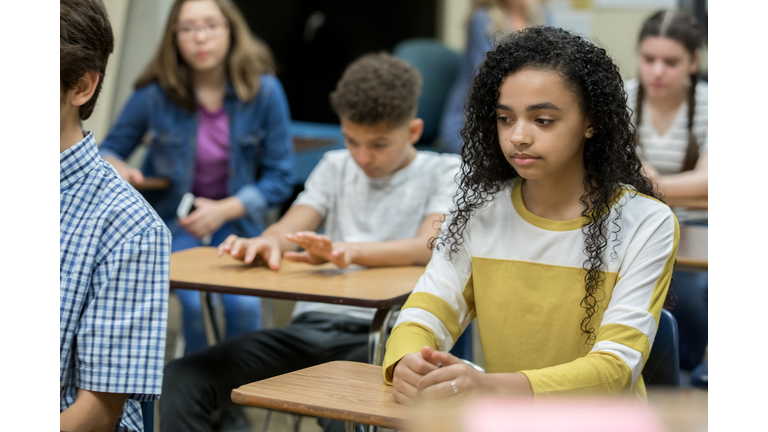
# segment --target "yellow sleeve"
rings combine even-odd
[[[641,245],[633,256],[626,258],[627,266],[614,289],[612,298],[603,316],[602,323],[596,330],[595,344],[587,355],[568,363],[541,369],[520,371],[527,376],[536,395],[598,392],[607,393],[634,391],[644,393],[641,372],[648,357],[657,328],[661,311],[670,283],[679,241],[679,227],[676,219],[672,216],[670,225],[664,225],[656,229],[648,229],[651,233],[638,240]]]
[[[430,329],[421,324],[412,322],[406,322],[395,327],[387,343],[387,348],[383,364],[384,379],[385,383],[391,385],[393,372],[395,364],[406,355],[414,352],[419,353],[424,346],[428,346],[437,351],[439,345],[436,338]]]

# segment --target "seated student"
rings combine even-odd
[[[306,182],[306,188],[281,220],[266,229],[259,237],[248,239],[232,236],[219,246],[219,254],[227,253],[248,263],[261,258],[274,270],[279,270],[281,256],[290,260],[314,263],[333,262],[342,267],[352,263],[369,266],[426,265],[431,255],[427,245],[449,208],[459,161],[458,156],[416,151],[414,145],[422,134],[423,120],[415,118],[422,77],[412,66],[389,54],[372,54],[360,58],[348,67],[331,96],[331,102],[340,119],[346,149],[326,153]],[[214,411],[230,403],[230,390],[244,384],[333,360],[366,361],[368,332],[375,310],[367,308],[300,302],[294,308],[292,323],[285,328],[252,332],[171,363],[166,368],[161,407],[161,429],[169,431],[210,431],[214,420]],[[295,252],[297,244],[305,248],[304,252]],[[314,233],[322,227],[324,235]]]
[[[160,393],[165,348],[171,236],[168,228],[142,197],[99,155],[93,133],[81,129],[81,120],[89,118],[94,108],[104,77],[108,58],[113,49],[113,32],[102,0],[61,0],[60,5],[60,429],[69,431],[92,430],[143,431],[143,423],[140,402],[156,399]]]
[[[646,173],[656,184],[663,197],[695,197],[708,195],[708,84],[698,81],[700,50],[703,40],[701,27],[695,18],[679,11],[667,10],[654,13],[643,24],[638,39],[639,79],[628,80],[625,87],[628,95],[628,105],[633,111],[633,122],[637,128],[640,150],[646,160],[644,166]],[[708,277],[707,273],[675,272],[673,286],[678,300],[672,312],[678,322],[681,368],[690,371],[702,362],[708,341]]]
[[[388,343],[383,367],[385,381],[393,386],[393,398],[407,405],[421,398],[442,398],[479,391],[503,391],[533,396],[574,392],[632,393],[643,399],[646,391],[640,374],[654,338],[660,312],[666,297],[677,249],[678,229],[674,214],[655,197],[651,182],[642,174],[619,70],[603,49],[560,28],[532,27],[505,37],[481,65],[468,98],[466,123],[461,133],[464,140],[462,173],[455,207],[444,224],[429,266],[401,312]],[[447,352],[473,319],[477,316],[487,373],[474,370]]]
[[[146,197],[170,228],[173,236],[172,252],[203,245],[217,246],[231,234],[252,237],[262,233],[269,208],[282,203],[292,194],[294,157],[287,100],[280,82],[274,75],[274,62],[267,46],[251,34],[244,18],[232,0],[176,0],[171,7],[162,40],[155,56],[135,84],[136,88],[99,150],[103,158],[113,165],[124,178],[140,184],[144,174],[170,178],[172,185],[168,190],[147,192]],[[258,297],[223,294],[222,299],[225,312],[227,338],[260,328],[260,301]],[[207,347],[199,292],[191,290],[173,290],[181,300],[186,353],[196,352]],[[140,143],[146,134],[150,142],[142,171],[128,166],[124,161]],[[195,195],[195,210],[179,220],[177,211],[183,195],[189,191]]]
[[[669,10],[655,13],[644,22],[638,40],[639,79],[628,80],[625,86],[628,97],[628,105],[633,111],[632,123],[636,126],[646,173],[657,185],[663,197],[708,196],[708,86],[706,82],[699,82],[700,47],[703,41],[703,33],[696,19],[682,12]]]

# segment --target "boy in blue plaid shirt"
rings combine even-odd
[[[92,132],[81,130],[81,121],[91,116],[103,80],[108,58],[113,49],[113,34],[102,0],[61,0],[60,5],[60,424],[61,430],[144,431],[140,402],[157,399],[161,388],[165,346],[171,235],[163,222],[141,196],[121,178],[111,165],[100,158]]]

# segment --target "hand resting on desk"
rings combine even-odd
[[[504,373],[488,374],[478,371],[466,364],[460,359],[447,352],[435,351],[429,347],[424,346],[420,353],[410,353],[403,357],[395,367],[392,381],[393,385],[392,394],[395,401],[407,405],[414,405],[423,400],[431,400],[452,398],[456,403],[461,403],[474,392],[490,393],[495,392],[532,396],[533,393],[528,378],[522,373]]]
[[[353,249],[350,244],[338,242],[332,242],[330,237],[310,231],[304,231],[294,234],[290,234],[286,235],[286,239],[302,247],[305,251],[299,252],[288,251],[284,253],[284,258],[291,261],[298,262],[302,262],[316,265],[331,262],[341,268],[347,267],[353,260]]]

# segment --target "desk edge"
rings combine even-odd
[[[386,309],[399,304],[404,304],[411,292],[389,299],[369,300],[353,298],[301,293],[299,294],[287,291],[281,291],[267,290],[255,288],[247,288],[228,286],[222,286],[170,280],[170,289],[184,289],[209,292],[213,292],[225,294],[237,294],[264,298],[314,302],[321,303],[366,307],[380,309]]]
[[[275,399],[246,394],[242,392],[238,388],[231,391],[231,399],[233,402],[241,405],[250,406],[316,417],[330,418],[343,421],[352,422],[394,429],[402,429],[405,425],[405,421],[396,418],[377,415],[364,414],[358,412],[342,410],[307,404],[303,404]],[[332,413],[336,417],[329,417]]]

